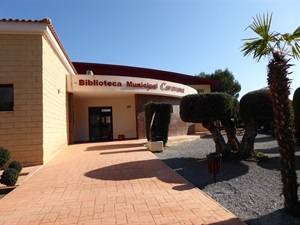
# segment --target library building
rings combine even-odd
[[[91,142],[116,141],[132,139],[145,139],[146,135],[144,106],[149,102],[168,102],[172,104],[173,108],[169,130],[169,136],[177,136],[202,131],[203,127],[199,124],[184,123],[180,118],[179,111],[180,99],[185,95],[203,92],[210,92],[211,86],[216,84],[215,81],[194,76],[172,72],[121,65],[113,65],[90,62],[73,62],[69,57],[51,23],[50,18],[38,20],[0,19],[0,146],[8,149],[11,153],[11,159],[19,161],[25,166],[43,165],[61,151],[71,144]]]

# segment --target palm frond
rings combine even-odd
[[[296,29],[292,34],[292,37],[295,39],[299,39],[300,37],[300,26],[297,28]]]
[[[253,23],[248,27],[251,29],[258,35],[262,38],[265,39],[269,36],[270,36],[269,32],[270,32],[271,23],[272,19],[272,13],[269,17],[269,14],[265,15],[264,13],[263,16],[257,15],[255,16],[257,17],[252,19],[254,20]]]
[[[258,62],[261,58],[261,57],[269,55],[275,52],[280,52],[281,54],[288,55],[296,59],[300,59],[300,26],[291,34],[287,33],[281,34],[277,32],[270,32],[271,23],[272,19],[272,15],[266,14],[261,15],[256,15],[256,17],[253,17],[253,23],[247,27],[251,29],[255,33],[259,36],[258,37],[252,38],[243,39],[244,43],[242,49],[244,56],[249,56],[247,55],[253,54],[253,58],[256,58]]]
[[[267,14],[267,15],[263,14],[263,16],[257,15],[252,19],[254,20],[252,24],[248,26],[252,31],[258,35],[258,37],[256,38],[252,38],[244,39],[244,41],[246,41],[243,46],[242,51],[244,54],[244,56],[249,56],[247,55],[253,54],[253,58],[256,58],[258,62],[259,60],[260,62],[261,57],[269,55],[272,51],[273,50],[273,46],[271,44],[272,42],[276,42],[278,38],[278,33],[271,33],[270,30],[272,18],[272,13],[271,15]]]
[[[287,54],[291,53],[290,54],[290,56],[297,59],[300,59],[300,47],[299,42],[300,44],[300,25],[292,34],[286,33],[281,35],[281,40],[279,41],[283,41],[292,49],[288,52],[287,50]]]
[[[299,43],[295,43],[294,46],[291,47],[292,51],[292,56],[297,59],[300,59],[300,47]]]

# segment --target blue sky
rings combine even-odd
[[[293,32],[300,24],[300,0],[150,0],[0,0],[0,18],[13,19],[42,19],[46,17],[50,18],[55,29],[67,52],[72,61],[114,64],[142,67],[176,72],[191,75],[195,75],[201,72],[212,73],[218,69],[229,69],[242,87],[240,97],[247,93],[267,86],[267,66],[268,58],[257,63],[252,57],[243,57],[241,50],[244,38],[255,37],[254,33],[249,29],[245,30],[247,26],[251,24],[255,15],[266,13],[273,13],[272,30],[282,33]],[[289,76],[292,80],[291,87],[291,99],[294,90],[300,86],[300,61],[291,60],[296,65],[289,70],[294,72]]]

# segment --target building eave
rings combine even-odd
[[[173,72],[159,70],[146,68],[137,67],[120,65],[102,64],[95,63],[79,62],[73,62],[73,64],[77,70],[78,74],[86,74],[86,70],[91,70],[96,75],[110,75],[127,76],[144,78],[148,78],[164,80],[174,82],[181,83],[187,85],[209,85],[213,86],[218,84],[218,82],[214,80],[204,78],[196,76],[194,76]]]

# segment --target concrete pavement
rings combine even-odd
[[[63,224],[94,225],[135,225],[139,224],[148,225],[200,225],[204,224],[219,225],[245,225],[238,218],[204,193],[175,172],[155,156],[152,152],[148,151],[144,145],[145,140],[125,140],[116,142],[92,143],[71,145],[42,167],[24,168],[23,173],[27,170],[28,177],[19,177],[24,181],[18,181],[21,185],[0,200],[0,225],[38,225]]]

